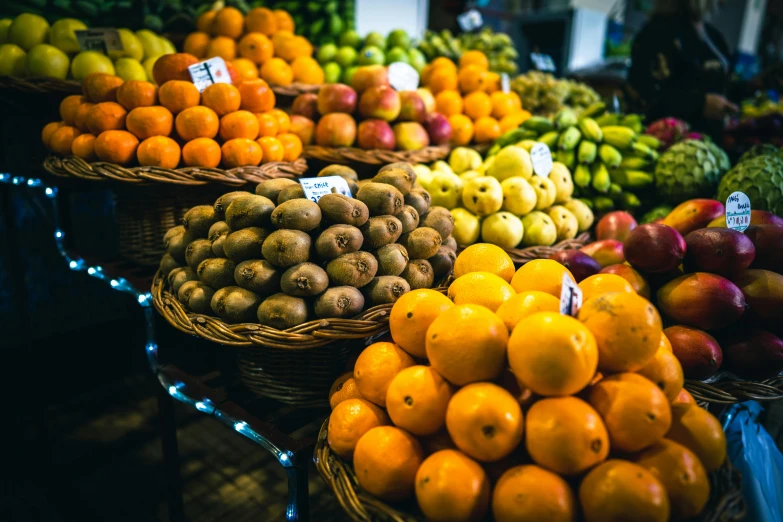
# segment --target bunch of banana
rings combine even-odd
[[[443,30],[439,32],[427,30],[423,38],[418,44],[418,48],[430,62],[438,57],[444,56],[456,62],[465,51],[472,50],[480,50],[488,57],[490,70],[499,73],[515,74],[517,70],[517,63],[518,53],[509,35],[502,33],[495,33],[489,28],[485,28],[476,33],[463,33],[455,37],[450,30]]]

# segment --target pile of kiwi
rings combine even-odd
[[[424,189],[414,186],[415,173],[408,163],[395,163],[382,167],[373,179],[359,181],[356,172],[347,166],[333,165],[324,168],[317,176],[340,176],[347,181],[354,198],[334,192],[323,196],[316,202],[306,199],[301,184],[289,179],[272,179],[259,183],[254,193],[233,191],[220,197],[213,206],[205,205],[195,207],[186,212],[182,225],[170,229],[163,238],[167,251],[161,262],[161,271],[167,275],[171,290],[188,311],[199,314],[215,315],[229,323],[257,322],[281,330],[291,328],[314,319],[349,318],[372,306],[392,303],[409,290],[432,287],[452,272],[457,243],[451,236],[454,224],[450,212],[442,207],[430,207],[430,196]]]

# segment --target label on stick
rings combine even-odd
[[[394,62],[388,66],[388,77],[390,85],[397,91],[415,91],[419,85],[419,75],[415,68],[410,65],[403,62]]]
[[[317,203],[321,197],[327,194],[334,193],[342,194],[348,197],[353,197],[349,187],[345,179],[339,176],[323,176],[325,177],[307,178],[300,178],[300,183],[307,199]]]
[[[501,91],[504,93],[509,93],[510,91],[510,79],[508,73],[501,73],[500,77],[501,85]]]
[[[75,35],[81,51],[99,51],[105,53],[109,51],[122,51],[124,50],[119,33],[115,28],[93,28],[91,29],[75,31]]]
[[[564,273],[561,290],[560,303],[560,313],[564,315],[576,316],[582,304],[582,294],[581,290],[571,278],[568,273]]]
[[[219,57],[215,57],[192,65],[187,68],[189,72],[192,80],[197,89],[201,92],[209,86],[216,83],[232,83],[229,71],[223,58]]]
[[[550,174],[553,166],[552,154],[548,146],[543,143],[536,143],[531,149],[530,154],[535,174],[541,177],[547,178]]]
[[[744,232],[750,224],[751,206],[748,196],[744,193],[740,191],[735,191],[727,198],[725,206],[726,212],[726,224],[728,228],[740,232]]]

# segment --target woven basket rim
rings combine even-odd
[[[734,404],[748,400],[765,401],[774,401],[783,399],[783,371],[777,376],[759,381],[746,380],[729,373],[724,374],[721,379],[713,382],[685,379],[684,388],[698,401],[716,404]]]
[[[303,156],[308,159],[314,159],[332,163],[348,164],[353,163],[358,163],[372,165],[380,165],[398,162],[419,163],[428,163],[446,158],[451,149],[448,145],[436,146],[428,146],[417,150],[405,151],[393,151],[377,149],[366,150],[354,147],[328,147],[316,145],[309,145],[304,147]]]
[[[310,93],[317,93],[323,85],[317,84],[307,84],[295,82],[288,85],[270,84],[270,86],[276,95],[284,96],[295,97],[301,94]]]
[[[15,90],[21,92],[50,93],[57,93],[80,94],[82,90],[81,82],[74,80],[65,80],[57,78],[41,76],[24,78],[5,75],[7,76],[0,76],[0,89]]]
[[[76,156],[61,157],[50,154],[44,161],[43,168],[54,176],[91,181],[106,182],[116,182],[125,184],[140,185],[166,184],[184,186],[202,186],[213,183],[234,187],[240,187],[248,183],[257,183],[272,178],[294,178],[304,173],[308,167],[305,158],[300,158],[293,162],[272,162],[256,166],[239,167],[231,169],[189,167],[173,169],[140,166],[128,167],[106,162],[88,162]]]
[[[327,439],[329,417],[327,417],[319,431],[313,456],[314,463],[322,479],[332,491],[345,513],[353,520],[359,522],[391,521],[398,522],[424,522],[423,516],[403,512],[394,508],[365,492],[359,486],[352,467],[331,451]],[[699,518],[699,522],[740,522],[745,518],[746,506],[742,496],[740,471],[733,467],[727,456],[723,466],[715,472],[710,473],[711,497],[707,506],[708,512]],[[720,496],[716,498],[714,492],[716,484],[720,489]]]
[[[586,231],[578,235],[574,238],[565,240],[550,246],[534,246],[518,249],[504,249],[509,255],[515,264],[524,264],[535,259],[547,259],[556,252],[566,250],[578,249],[586,245],[589,241],[591,237],[590,232]]]

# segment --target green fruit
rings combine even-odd
[[[415,48],[411,48],[408,52],[408,61],[420,74],[427,63],[426,58],[422,52]]]
[[[713,195],[718,182],[720,173],[717,160],[707,145],[700,141],[692,140],[686,140],[672,146],[660,157],[655,169],[655,185],[657,193],[666,200],[675,203],[698,197],[709,197]]]
[[[105,55],[96,51],[83,51],[75,56],[71,64],[71,76],[78,80],[82,80],[88,75],[92,73],[105,73],[115,75],[115,69],[110,59]]]
[[[155,63],[159,57],[159,55],[155,55],[157,56],[153,56],[145,58],[142,64],[147,75],[147,81],[155,83],[153,73],[153,68]]]
[[[86,30],[87,26],[82,22],[78,20],[69,18],[59,20],[52,25],[48,37],[49,43],[66,53],[79,53],[80,47],[75,34],[76,30]]]
[[[759,144],[752,147],[741,156],[739,160],[740,163],[747,160],[763,155],[771,154],[775,154],[777,152],[777,148],[773,145],[765,143],[763,144]]]
[[[144,49],[140,41],[132,31],[128,29],[118,29],[123,49],[122,51],[109,51],[108,56],[114,60],[127,57],[140,61],[144,58]]]
[[[365,47],[373,46],[378,48],[382,50],[386,49],[387,45],[386,40],[380,33],[376,32],[371,32],[367,34],[364,43]]]
[[[141,44],[144,52],[144,58],[146,59],[155,56],[160,56],[166,52],[164,46],[156,34],[146,28],[141,30],[137,31],[135,35]]]
[[[13,20],[9,18],[0,19],[0,44],[6,43],[8,35],[8,30],[13,21]]]
[[[333,36],[337,36],[340,35],[343,29],[343,22],[339,15],[333,14],[329,16],[328,33]]]
[[[389,48],[398,47],[405,49],[409,47],[411,43],[411,39],[405,31],[401,29],[395,29],[390,32],[387,39],[387,44]]]
[[[350,85],[354,74],[358,68],[358,66],[352,66],[345,69],[342,74],[341,82],[345,84]]]
[[[783,160],[776,155],[762,155],[735,165],[721,180],[718,189],[718,201],[725,201],[732,192],[739,191],[744,192],[749,197],[752,210],[763,210],[771,212],[777,215],[783,215]]]
[[[4,44],[0,46],[0,76],[12,76],[21,77],[25,75],[25,69],[26,55],[25,51],[15,44]]]
[[[483,222],[481,228],[481,233],[482,241],[487,242],[508,249],[514,248],[522,241],[524,234],[524,227],[521,220],[516,216],[509,212],[498,212],[487,217]]]
[[[362,40],[360,36],[357,31],[353,30],[349,30],[342,33],[339,38],[339,46],[346,46],[354,48],[358,48],[361,44]]]
[[[141,63],[137,59],[126,57],[117,60],[114,64],[116,75],[123,79],[125,81],[136,80],[143,81],[147,81],[147,75]]]
[[[663,205],[654,208],[643,215],[640,223],[644,224],[651,223],[659,219],[662,219],[669,215],[673,209],[673,206]]]
[[[355,64],[357,58],[357,54],[356,50],[352,47],[346,46],[342,46],[337,52],[333,60],[338,63],[342,68],[346,68],[350,67]]]
[[[407,53],[404,48],[398,47],[393,47],[386,55],[386,64],[390,64],[396,62],[409,63],[409,58]]]
[[[731,163],[727,153],[720,147],[712,141],[704,141],[705,145],[708,147],[715,157],[717,161],[719,172],[719,176],[723,176],[731,167]]]
[[[159,35],[158,39],[162,49],[163,49],[163,54],[173,54],[177,53],[176,48],[172,42],[164,37],[160,36]]]
[[[148,15],[144,17],[143,24],[148,30],[153,31],[158,33],[163,31],[163,22],[161,18],[155,15]]]
[[[459,246],[468,246],[474,244],[479,238],[481,227],[479,218],[464,208],[453,208],[451,212],[454,222],[454,228],[452,232],[452,236],[456,241]]]
[[[383,65],[385,62],[385,55],[382,49],[376,46],[367,46],[362,49],[358,55],[357,60],[358,65]]]
[[[33,47],[27,54],[25,64],[27,76],[48,76],[61,79],[66,79],[68,72],[69,60],[67,55],[55,47],[47,44],[40,44]]]
[[[317,61],[322,65],[334,61],[338,52],[337,46],[333,44],[326,44],[320,47],[316,55]]]
[[[334,62],[329,62],[323,66],[324,76],[324,80],[326,84],[333,83],[339,83],[342,73],[342,69],[338,63]]]
[[[30,51],[32,48],[45,42],[50,28],[49,23],[41,16],[29,13],[23,13],[16,17],[8,28],[7,41],[17,45],[26,51]]]
[[[551,217],[545,213],[540,211],[534,211],[521,218],[525,233],[522,242],[524,246],[534,246],[539,245],[548,246],[553,244],[557,238],[557,228]]]

